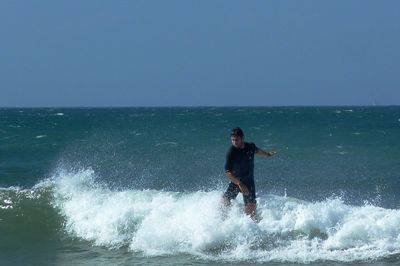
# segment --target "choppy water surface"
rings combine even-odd
[[[0,109],[0,260],[6,264],[88,265],[171,264],[259,264],[323,263],[328,265],[377,263],[383,265],[398,264],[400,251],[400,213],[397,209],[399,205],[400,107],[342,107],[304,108],[125,108],[81,109]],[[223,173],[225,154],[229,146],[229,130],[240,125],[245,132],[247,140],[266,150],[274,148],[279,152],[275,158],[256,158],[256,180],[259,224],[243,214],[241,196],[236,200],[226,217],[222,217],[218,207],[221,195],[227,183]]]

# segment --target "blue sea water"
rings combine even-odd
[[[274,107],[124,108],[12,108],[0,109],[0,265],[148,265],[263,264],[269,265],[312,264],[337,265],[358,264],[397,265],[400,261],[400,181],[400,107]],[[255,158],[255,171],[259,222],[255,223],[243,213],[243,204],[240,195],[234,202],[226,217],[222,217],[219,211],[220,197],[228,183],[223,170],[225,155],[230,145],[229,131],[238,125],[244,130],[246,140],[265,150],[277,149],[278,154],[270,158]]]

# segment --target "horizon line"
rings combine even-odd
[[[391,104],[387,105],[383,104],[371,104],[367,105],[135,105],[128,106],[126,105],[98,105],[89,106],[91,105],[83,106],[78,105],[76,106],[71,105],[59,106],[0,106],[1,109],[14,109],[18,108],[27,109],[39,109],[64,108],[68,109],[77,108],[232,108],[236,107],[241,108],[284,108],[282,107],[290,108],[297,107],[295,108],[304,107],[396,107],[400,106],[400,104]]]

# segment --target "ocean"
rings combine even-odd
[[[87,108],[0,108],[0,265],[252,265],[400,265],[400,114],[400,106],[335,107],[229,107]],[[229,131],[238,125],[244,130],[246,140],[267,151],[274,149],[279,153],[271,158],[255,157],[255,172],[258,224],[244,214],[241,194],[223,217],[219,209],[221,196],[228,183],[224,173],[225,156],[230,144]]]

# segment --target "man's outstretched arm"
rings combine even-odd
[[[259,148],[256,149],[256,154],[260,156],[269,157],[273,156],[278,153],[274,150],[268,152],[263,150]]]

